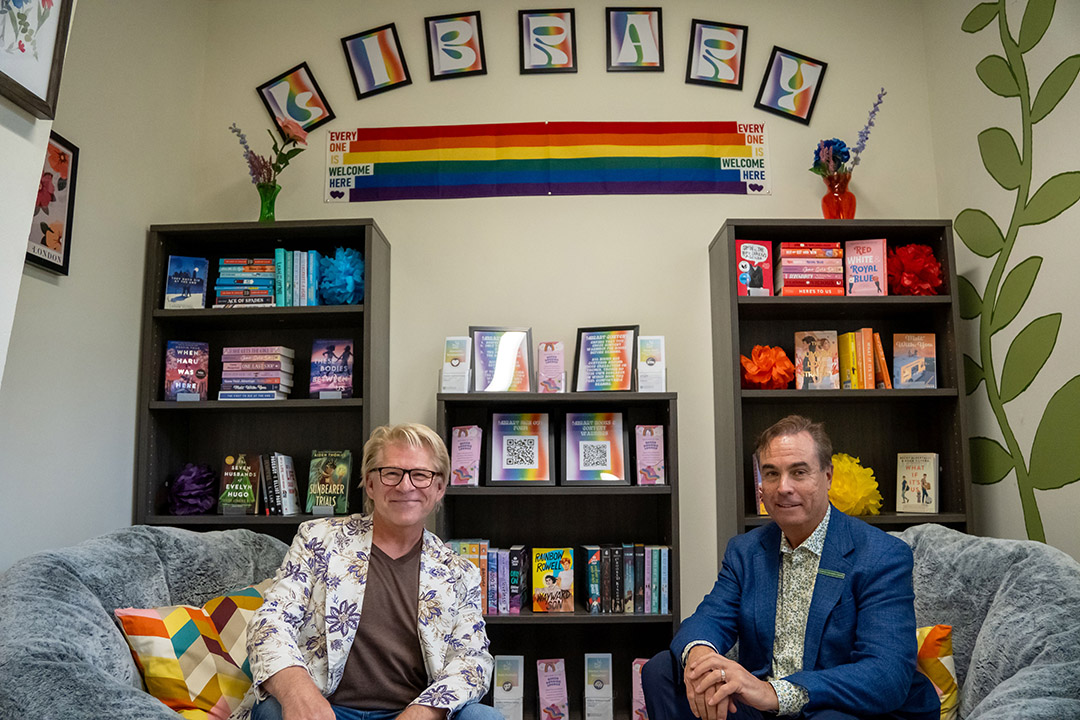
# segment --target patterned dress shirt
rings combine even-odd
[[[795,715],[807,704],[809,697],[805,689],[782,678],[802,670],[805,637],[809,611],[831,513],[830,505],[823,519],[815,530],[802,544],[793,549],[782,532],[780,547],[781,556],[775,626],[775,634],[770,683],[776,692],[779,703],[779,715]]]

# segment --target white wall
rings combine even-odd
[[[923,2],[928,44],[929,84],[934,153],[932,161],[936,169],[943,216],[954,219],[965,208],[983,209],[1004,230],[1008,228],[1016,194],[1002,189],[984,169],[977,144],[978,133],[990,127],[1003,127],[1020,140],[1022,124],[1018,101],[993,95],[976,76],[975,67],[985,56],[1003,54],[997,23],[975,34],[961,32],[961,24],[975,2]],[[1018,332],[1037,317],[1056,312],[1063,314],[1055,351],[1029,388],[1004,407],[1026,461],[1046,404],[1057,389],[1078,373],[1075,357],[1080,344],[1080,311],[1075,268],[1080,259],[1080,206],[1074,206],[1047,224],[1022,228],[1007,269],[1034,255],[1044,259],[1037,281],[1019,317],[992,339],[998,378],[1008,349]],[[1080,145],[1076,138],[1075,122],[1080,112],[1080,86],[1078,82],[1049,116],[1034,126],[1032,193],[1054,174],[1080,170]],[[1025,56],[1032,100],[1049,72],[1077,49],[1077,30],[1080,26],[1080,3],[1058,2],[1052,23],[1042,41]],[[973,487],[978,532],[999,537],[1028,538],[1015,477],[1012,473],[995,485]],[[1049,543],[1080,559],[1080,539],[1076,520],[1080,499],[1080,483],[1075,482],[1060,489],[1034,492]],[[1003,440],[982,385],[968,400],[971,434]],[[973,254],[957,239],[958,268],[982,293],[994,262]],[[1011,33],[1017,38],[1026,2],[1006,2]],[[976,321],[963,322],[966,352],[979,358]],[[1072,428],[1080,435],[1080,410],[1073,412]]]
[[[195,182],[192,160],[200,120],[206,34],[206,3],[159,0],[82,0],[74,17],[54,128],[80,148],[69,277],[59,277],[29,266],[23,272],[0,395],[0,483],[5,497],[0,506],[0,570],[30,552],[74,543],[131,522],[138,340],[146,227],[152,222],[191,221],[204,216],[191,211]],[[8,298],[16,289],[48,133],[48,122],[28,127],[0,106],[0,156],[19,172],[0,170],[0,246],[4,255],[0,296],[0,339],[7,333]]]
[[[863,2],[855,15],[849,3],[822,0],[798,4],[732,2],[720,12],[712,1],[663,3],[667,70],[663,74],[605,72],[602,5],[578,4],[579,73],[559,76],[519,76],[517,62],[516,7],[492,0],[471,3],[467,9],[481,9],[489,70],[488,76],[429,82],[423,33],[423,17],[453,11],[441,2],[357,2],[330,0],[288,32],[289,44],[272,41],[294,4],[283,0],[237,0],[212,6],[206,61],[216,71],[207,86],[199,150],[200,176],[199,212],[204,220],[254,220],[258,205],[235,140],[225,129],[236,120],[260,150],[268,150],[268,118],[252,88],[306,59],[338,117],[311,135],[311,147],[283,174],[278,219],[373,216],[392,242],[391,417],[433,423],[442,337],[465,332],[469,324],[529,325],[536,340],[561,339],[572,348],[577,326],[638,322],[643,333],[666,335],[669,349],[669,388],[679,393],[683,611],[691,610],[711,585],[716,570],[710,318],[706,248],[726,217],[820,217],[821,180],[807,171],[819,139],[838,135],[853,143],[880,85],[890,91],[852,187],[859,197],[859,217],[938,217],[937,188],[925,156],[909,152],[930,137],[925,64],[910,44],[922,33],[921,16],[903,2]],[[473,199],[327,205],[322,202],[326,131],[361,127],[525,121],[530,120],[742,120],[768,123],[773,196],[769,197],[707,196],[604,196]],[[752,109],[769,51],[775,43],[826,60],[829,66],[812,124],[808,127]],[[742,93],[684,84],[685,58],[691,17],[740,23],[750,27],[746,81]],[[339,38],[392,21],[397,25],[414,85],[356,102]],[[843,43],[832,33],[807,31],[806,18],[842,18],[845,26]]]

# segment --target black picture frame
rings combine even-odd
[[[556,486],[556,473],[554,445],[555,434],[554,429],[554,418],[550,412],[539,412],[517,411],[515,412],[489,412],[487,429],[486,452],[483,453],[482,460],[486,460],[487,471],[484,475],[486,486],[520,487]],[[537,460],[539,461],[541,451],[547,468],[547,477],[543,479],[531,480],[501,478],[505,434],[496,431],[496,425],[502,418],[511,418],[522,415],[538,415],[543,417],[546,427],[541,439],[547,446],[539,450]]]
[[[412,84],[412,79],[396,28],[395,22],[362,31],[340,39],[357,99],[357,101]],[[362,42],[366,39],[388,32],[393,39],[394,45],[404,73],[404,80],[370,90],[366,92],[362,90],[358,76],[356,64],[350,45],[357,42]]]
[[[693,19],[691,27],[688,45],[688,56],[685,82],[689,84],[696,84],[723,89],[742,90],[745,75],[746,55],[748,36],[748,26],[697,19]],[[697,41],[698,31],[703,28],[722,29],[730,29],[739,31],[741,35],[741,42],[737,54],[739,59],[737,76],[733,82],[729,82],[718,79],[714,80],[703,78],[694,74],[695,59],[699,56],[699,45]],[[716,72],[719,78],[719,67]]]
[[[309,123],[301,123],[298,119],[283,114],[282,119],[294,119],[308,133],[333,120],[336,116],[306,61],[283,72],[258,86],[256,90],[274,125],[282,139],[287,142],[289,138],[281,126],[277,121],[279,116],[275,109],[269,96],[271,89],[290,76],[303,73],[310,82],[311,88],[326,112],[325,116]]]
[[[605,27],[607,72],[664,72],[664,53],[662,7],[607,7]],[[658,65],[644,66],[618,64],[613,57],[614,48],[612,43],[613,31],[613,22],[616,13],[650,13],[655,14],[656,22],[658,61]]]
[[[620,325],[618,326],[603,326],[578,328],[575,347],[573,381],[572,392],[636,392],[638,388],[637,364],[639,325]],[[612,388],[582,387],[584,378],[581,373],[582,359],[582,339],[591,334],[622,333],[630,332],[631,355],[629,361],[629,383]]]
[[[569,8],[560,8],[562,9],[538,10],[520,10],[518,14],[519,60],[519,68],[520,74],[576,73],[578,70],[575,9]],[[569,64],[550,67],[533,67],[526,64],[529,32],[525,24],[528,18],[535,15],[548,16],[555,14],[566,15],[568,20],[568,30],[570,49]]]
[[[55,131],[51,131],[29,238],[25,262],[66,277],[69,273],[71,241],[78,163],[79,148]],[[63,222],[60,235],[55,241],[62,242],[62,249],[58,258],[55,250],[49,247],[50,234],[55,234],[57,222],[48,223],[50,206],[54,203],[63,203]],[[61,177],[65,171],[68,177]],[[45,175],[51,176],[47,182]]]
[[[463,13],[454,13],[428,17],[424,18],[426,43],[430,81],[453,79],[470,76],[487,74],[487,67],[480,10]],[[436,25],[442,21],[451,20],[460,20],[466,18],[475,18],[476,46],[474,51],[478,55],[480,67],[474,70],[454,71],[438,71],[436,60],[437,54],[433,45],[433,39]]]
[[[7,73],[4,69],[13,70],[0,52],[0,94],[35,117],[41,119],[51,119],[55,117],[59,89],[73,10],[74,0],[54,0],[53,9],[58,8],[58,20],[52,54],[50,60],[48,80],[44,95],[35,91]],[[6,17],[0,17],[0,21],[15,24]]]
[[[469,384],[469,392],[533,392],[535,388],[535,361],[533,355],[532,332],[531,327],[509,326],[469,326],[469,333],[472,356],[471,360],[472,366]],[[524,352],[528,385],[526,389],[500,389],[488,390],[478,387],[477,379],[484,372],[480,365],[480,348],[476,338],[488,334],[504,334],[510,332],[525,334],[525,343]]]
[[[628,420],[626,412],[616,410],[606,414],[604,410],[568,410],[562,417],[562,431],[559,452],[560,469],[559,484],[565,486],[587,487],[592,486],[630,486],[635,473],[630,466]],[[621,459],[623,467],[622,477],[610,479],[576,479],[571,471],[571,454],[569,449],[572,444],[570,436],[572,422],[575,416],[601,414],[618,415],[620,428],[618,433],[620,445],[618,455]],[[575,466],[574,473],[581,469]],[[614,449],[610,457],[616,456]]]
[[[755,103],[756,108],[802,124],[809,125],[817,102],[826,72],[827,66],[826,62],[774,45],[770,55]],[[779,55],[785,55],[793,58],[820,66],[820,72],[812,88],[811,98],[805,116],[787,111],[762,101],[774,72],[776,61]]]

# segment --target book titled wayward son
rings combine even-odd
[[[237,453],[226,455],[220,477],[220,492],[218,506],[218,514],[255,514],[257,501],[259,496],[260,464],[257,455]]]
[[[551,444],[549,418],[547,413],[493,413],[489,465],[491,483],[503,483],[553,485],[554,480],[551,468],[550,454]]]
[[[352,339],[316,339],[313,343],[311,355],[310,385],[309,392],[310,398],[332,399],[351,398],[353,394],[353,373],[354,359]]]
[[[165,390],[164,397],[165,401],[190,400],[207,400],[207,394],[209,357],[209,343],[201,342],[168,341],[165,358]]]
[[[931,333],[895,333],[893,337],[893,384],[896,389],[911,388],[937,388],[936,367],[936,350],[935,335]]]
[[[317,515],[342,515],[347,514],[352,459],[350,450],[313,450],[310,463],[308,490],[305,511]]]
[[[572,548],[532,548],[532,572],[533,612],[574,612],[574,588],[573,552]]]
[[[204,258],[177,256],[169,256],[166,280],[164,309],[187,309],[204,307],[207,282],[208,260]]]
[[[626,440],[622,413],[585,413],[567,412],[565,424],[565,465],[563,478],[566,484],[629,484],[626,456]]]

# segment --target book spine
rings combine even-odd
[[[269,494],[268,487],[269,483],[265,482],[260,483],[259,492],[259,504],[256,509],[256,515],[260,514],[269,516],[271,513],[271,500]],[[268,468],[267,459],[267,455],[259,455],[257,457],[261,467],[263,479],[269,477],[267,472]]]
[[[644,593],[645,563],[644,546],[640,544],[635,544],[634,549],[634,613],[639,614],[644,613]]]
[[[308,291],[308,306],[318,306],[317,291],[317,276],[319,265],[319,255],[317,251],[313,250],[308,250],[308,271],[307,275]]]
[[[780,242],[781,249],[841,249],[840,242]]]
[[[611,548],[606,546],[601,548],[601,612],[605,614],[610,613],[612,609],[612,578],[611,555]]]
[[[481,608],[486,608],[488,603],[488,561],[489,541],[485,539],[481,539],[478,543],[478,565],[481,575]]]
[[[241,370],[237,371],[222,371],[222,380],[235,379],[241,379],[258,378],[268,382],[278,382],[287,384],[291,383],[293,376],[291,373],[286,373],[280,370],[267,370],[263,371],[251,370]]]
[[[856,347],[855,333],[849,332],[838,336],[838,354],[842,389],[860,389]]]
[[[297,480],[292,456],[280,455],[279,459],[283,493],[282,502],[283,516],[293,516],[299,514],[299,498]]]
[[[859,357],[860,387],[864,389],[875,389],[874,361],[873,344],[873,332],[871,328],[861,328],[859,331],[860,352]]]
[[[670,547],[663,545],[660,549],[660,613],[665,615],[670,613],[670,601],[669,597],[670,575]]]
[[[280,473],[278,458],[280,454],[275,452],[269,455],[268,468],[268,473],[264,473],[264,477],[268,479],[269,490],[271,497],[273,515],[283,515],[283,510],[282,501],[283,497],[282,488],[282,480]]]
[[[585,546],[586,562],[587,609],[590,614],[599,614],[601,610],[601,573],[599,548],[595,546]]]
[[[292,349],[281,346],[232,346],[222,348],[222,353],[223,357],[229,355],[280,355],[291,358],[293,354]]]
[[[875,384],[877,388],[884,389],[892,389],[891,373],[885,359],[881,338],[879,333],[873,333],[873,337],[875,364]]]
[[[794,281],[822,281],[822,284],[832,285],[842,281],[842,274],[817,271],[798,271],[785,268],[783,271],[783,278],[786,284],[800,284]]]
[[[223,382],[219,390],[228,391],[276,391],[287,392],[291,390],[291,385],[278,383],[246,382]]]
[[[215,287],[263,287],[272,288],[274,283],[273,278],[253,277],[221,277],[219,276],[215,283]]]
[[[525,579],[526,558],[524,546],[516,545],[510,549],[509,557],[510,567],[509,581],[510,585],[509,614],[520,614],[528,589]]]
[[[840,287],[786,287],[781,290],[780,295],[783,296],[844,296],[844,290],[842,286]]]
[[[498,554],[498,595],[497,606],[499,614],[508,614],[510,611],[510,551],[507,549],[499,549]]]
[[[652,604],[652,577],[653,575],[651,547],[644,547],[644,614],[651,614],[654,612]]]
[[[268,371],[291,372],[291,363],[286,369],[281,361],[260,361],[256,362],[242,361],[234,362],[222,362],[222,371]]]
[[[623,551],[621,546],[613,546],[612,551],[612,586],[611,613],[623,613],[623,568],[624,564],[623,559]]]
[[[307,306],[308,292],[307,274],[308,266],[308,254],[304,251],[298,251],[299,268],[298,277],[298,285],[300,289],[298,305],[302,307]]]
[[[253,258],[224,257],[219,259],[219,267],[232,266],[258,266],[271,265],[273,262],[273,258],[265,257]]]
[[[659,593],[660,595],[660,548],[656,546],[651,547],[652,563],[652,601],[651,603],[652,611],[655,615],[660,612]]]
[[[277,391],[219,391],[218,396],[218,400],[278,400],[285,399],[284,393]]]
[[[488,547],[487,552],[486,612],[489,614],[498,614],[498,583],[499,579],[498,572],[498,548]]]
[[[275,255],[274,269],[275,273],[275,304],[280,307],[285,305],[285,252],[284,248],[275,248]]]
[[[624,543],[622,547],[623,556],[624,560],[623,565],[623,612],[631,615],[634,611],[634,554],[633,545]]]
[[[841,258],[844,252],[838,248],[781,248],[780,254],[780,258]]]
[[[285,251],[285,306],[290,307],[294,305],[293,299],[294,297],[293,274],[294,268],[294,253],[291,251]]]
[[[785,275],[782,279],[783,281],[782,287],[785,289],[794,287],[829,288],[836,287],[842,290],[843,286],[843,282],[842,278],[838,277],[834,279],[819,278],[811,279],[797,279],[791,278]]]

